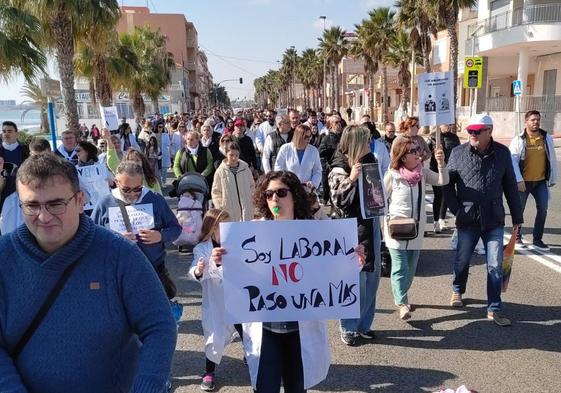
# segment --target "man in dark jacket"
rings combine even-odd
[[[291,128],[291,124],[288,115],[278,115],[276,118],[277,129],[274,131],[268,134],[266,138],[262,156],[262,164],[264,173],[267,173],[273,170],[278,152],[283,144],[291,142],[293,135],[293,131]]]
[[[444,196],[450,210],[456,217],[456,225],[458,233],[458,244],[454,264],[453,292],[450,304],[455,307],[463,307],[462,294],[465,293],[469,270],[470,259],[479,238],[484,242],[486,250],[487,274],[487,291],[488,297],[487,318],[502,326],[510,326],[510,320],[499,315],[501,308],[501,298],[503,243],[505,216],[503,204],[503,193],[506,198],[512,219],[513,226],[519,226],[523,221],[521,205],[509,151],[507,147],[494,141],[491,136],[493,127],[492,119],[487,115],[473,115],[466,129],[470,136],[469,142],[453,149],[448,164],[450,183],[444,187]]]
[[[237,142],[240,148],[240,159],[247,163],[252,170],[253,171],[257,170],[258,166],[256,154],[252,139],[249,136],[245,135],[246,127],[246,123],[244,119],[236,119],[234,122],[234,129],[233,136]]]
[[[371,120],[370,115],[366,114],[362,116],[361,120],[361,124],[369,129],[371,136],[372,139],[379,139],[381,136],[380,132],[377,129],[375,125]]]
[[[16,190],[16,184],[15,177],[17,172],[17,168],[29,157],[29,149],[27,145],[22,144],[17,140],[18,134],[18,129],[16,123],[9,121],[4,121],[2,125],[2,143],[0,147],[0,212],[2,211],[2,207],[5,199]]]
[[[341,138],[342,132],[341,120],[339,116],[333,115],[328,118],[326,126],[328,133],[322,136],[319,147],[319,151],[322,168],[322,177],[323,199],[326,204],[330,201],[330,190],[328,182],[328,176],[331,169],[331,163],[338,145]]]
[[[385,132],[384,136],[380,138],[381,142],[385,145],[389,154],[391,151],[391,147],[393,143],[393,141],[397,138],[396,133],[396,129],[394,123],[390,122],[387,122],[385,126]]]

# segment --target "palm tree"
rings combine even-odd
[[[83,38],[88,30],[93,28],[102,29],[106,27],[99,23],[106,20],[105,15],[114,12],[118,7],[117,0],[97,0],[93,1],[75,0],[36,0],[25,2],[25,6],[41,21],[44,41],[46,45],[54,50],[61,82],[66,123],[66,127],[71,130],[77,131],[79,127],[79,120],[74,85],[74,63],[75,45],[77,41]]]
[[[410,90],[411,73],[409,70],[409,63],[412,56],[413,48],[412,48],[409,36],[404,30],[399,30],[392,39],[390,43],[390,50],[386,55],[386,59],[389,64],[398,69],[398,78],[400,82],[400,86],[402,91],[400,106],[404,113],[407,113],[409,100]],[[417,56],[415,61],[422,61],[421,57]]]
[[[329,29],[324,31],[323,36],[317,40],[319,40],[319,48],[321,56],[327,62],[331,77],[331,93],[330,106],[334,109],[339,110],[339,89],[338,66],[343,57],[347,54],[349,44],[346,36],[346,32],[338,26],[334,26]]]
[[[450,39],[450,63],[452,66],[454,86],[454,103],[457,103],[458,56],[458,51],[457,24],[459,11],[463,8],[471,8],[477,4],[477,0],[429,0],[438,12],[438,19],[445,24],[447,29],[448,35]]]
[[[374,58],[375,55],[373,45],[370,44],[370,30],[367,22],[363,21],[363,23],[359,25],[355,25],[355,32],[357,35],[357,39],[352,44],[350,50],[350,54],[356,58],[362,60],[365,78],[365,85],[368,86],[369,98],[367,105],[370,116],[374,119],[375,117],[375,94],[374,77],[378,70],[379,63]]]
[[[46,95],[42,91],[39,85],[34,81],[27,81],[24,85],[20,91],[21,95],[29,99],[22,102],[22,104],[31,104],[39,108],[40,112],[41,122],[41,132],[49,132],[50,128],[49,123],[47,112],[48,108],[48,99]],[[27,110],[22,113],[22,119],[24,117],[28,110]]]
[[[317,95],[317,89],[319,86],[318,79],[318,75],[320,76],[319,80],[321,80],[322,68],[322,63],[316,51],[316,50],[310,48],[303,51],[300,61],[298,65],[297,74],[306,91],[305,96],[304,106],[317,108],[317,103],[316,99]],[[312,102],[310,102],[310,92],[312,92],[313,98]]]
[[[294,89],[296,73],[297,64],[299,59],[298,54],[294,47],[289,47],[284,53],[281,62],[282,66],[281,68],[281,72],[283,75],[283,81],[285,84],[286,89],[288,93],[287,106],[295,107],[295,93]]]
[[[22,8],[17,2],[6,0],[0,0],[0,77],[7,82],[18,72],[22,72],[26,80],[31,81],[37,75],[45,72],[46,58],[41,50],[39,42],[40,32],[41,26],[39,20]]]
[[[120,38],[120,53],[130,53],[131,60],[122,63],[125,72],[120,75],[115,75],[115,85],[121,86],[129,92],[135,114],[136,124],[140,124],[145,112],[145,103],[142,94],[145,93],[149,95],[151,99],[157,98],[166,87],[169,82],[169,74],[171,67],[170,55],[166,53],[164,56],[159,56],[165,48],[165,39],[160,32],[151,31],[148,25],[143,27],[135,27],[135,30],[131,33],[122,34]]]
[[[391,11],[389,7],[379,7],[369,12],[369,18],[362,22],[365,38],[365,44],[369,51],[373,56],[373,63],[381,63],[382,73],[383,99],[382,102],[382,123],[386,123],[388,119],[388,109],[387,62],[386,55],[389,51],[390,43],[395,34],[395,24],[394,22],[395,12]]]
[[[399,9],[397,16],[397,22],[400,27],[409,30],[410,40],[414,48],[420,48],[422,55],[425,72],[431,72],[430,54],[432,49],[431,34],[435,39],[439,28],[434,5],[428,0],[397,0],[396,5]]]

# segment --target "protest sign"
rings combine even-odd
[[[100,105],[100,112],[102,120],[103,127],[107,128],[109,130],[117,130],[119,126],[117,107],[115,106],[104,107]]]
[[[385,201],[384,192],[377,163],[370,163],[366,164],[362,164],[362,169],[359,178],[359,191],[361,212],[363,219],[366,219],[384,215]]]
[[[154,229],[154,223],[153,204],[139,204],[137,205],[125,206],[131,223],[133,234],[138,234],[141,229]],[[108,211],[109,217],[109,225],[110,229],[116,232],[121,233],[127,232],[125,224],[119,207],[109,207]]]
[[[103,164],[96,164],[87,166],[77,167],[81,188],[88,196],[87,201],[84,205],[84,210],[91,210],[99,200],[110,193],[110,190],[107,179],[109,176],[107,169],[101,166]]]
[[[453,77],[451,72],[442,72],[438,73],[423,73],[418,76],[419,96],[419,126],[438,126],[444,124],[455,124],[455,112],[453,88]]]
[[[253,322],[270,322],[358,318],[360,314],[359,262],[353,248],[358,244],[356,218],[329,221],[309,220],[234,222],[220,224],[221,245],[228,253],[222,257],[223,266],[226,321],[230,323]]]

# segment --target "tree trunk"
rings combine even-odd
[[[411,69],[410,78],[410,89],[409,94],[410,104],[411,116],[413,116],[414,112],[414,89],[416,65],[416,52],[414,46],[412,49]]]
[[[144,119],[145,110],[145,106],[144,101],[140,92],[131,92],[130,97],[132,100],[133,109],[135,114],[135,121],[137,125],[141,124],[142,120],[143,117]]]
[[[57,13],[51,22],[52,28],[56,42],[56,57],[60,76],[63,99],[65,120],[65,127],[73,132],[78,133],[79,127],[79,119],[75,94],[74,83],[74,66],[73,62],[74,56],[74,42],[72,34],[72,24],[65,8],[65,2],[59,2]]]
[[[404,114],[408,113],[409,90],[410,74],[407,69],[409,64],[404,62],[402,65],[401,76],[401,86],[402,90],[401,99],[400,105]]]
[[[425,69],[425,72],[429,73],[431,72],[430,55],[430,43],[431,41],[427,31],[421,31],[421,44],[423,61],[423,65]]]
[[[158,112],[159,114],[160,109],[159,107],[158,96],[154,97],[151,97],[151,100],[153,107],[154,114]]]
[[[111,84],[109,80],[107,69],[106,62],[104,55],[96,53],[94,56],[95,82],[97,96],[100,102],[101,106],[106,107],[112,105],[112,89]]]
[[[382,103],[383,101],[382,120],[382,124],[384,124],[388,122],[388,96],[387,75],[387,66],[384,64],[382,64],[382,82],[383,98]]]
[[[458,39],[456,30],[456,26],[457,14],[453,14],[452,12],[448,12],[446,20],[447,20],[447,25],[448,33],[450,40],[450,60],[452,68],[453,76],[454,98],[453,96],[454,119],[456,119],[456,113],[455,109],[458,104],[457,81],[458,77]],[[454,121],[454,125],[457,123]]]
[[[369,110],[371,117],[372,121],[375,122],[377,121],[375,102],[375,74],[370,72],[369,77],[369,85],[370,83],[369,90]]]
[[[96,92],[95,83],[93,79],[89,79],[89,93],[92,104],[94,107],[97,103],[96,98]]]
[[[41,108],[40,116],[41,118],[41,130],[46,133],[50,132],[50,127],[48,115],[47,110],[46,112],[45,108]]]

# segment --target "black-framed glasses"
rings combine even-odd
[[[485,128],[477,130],[472,130],[468,129],[465,131],[467,131],[469,135],[473,135],[478,136],[484,131],[486,131],[490,128]]]
[[[408,152],[410,154],[416,154],[414,155],[420,154],[420,149],[418,148],[411,148],[413,149],[409,149]]]
[[[31,216],[35,216],[39,215],[43,206],[44,206],[46,211],[53,215],[61,215],[65,213],[67,209],[67,206],[76,196],[80,191],[76,191],[70,198],[66,199],[59,199],[42,203],[34,202],[20,202],[19,206],[21,207],[22,211],[25,215]]]
[[[266,190],[264,193],[267,200],[268,200],[272,199],[275,194],[280,198],[283,198],[287,196],[290,191],[290,189],[286,188],[278,188],[280,189],[272,190]]]

